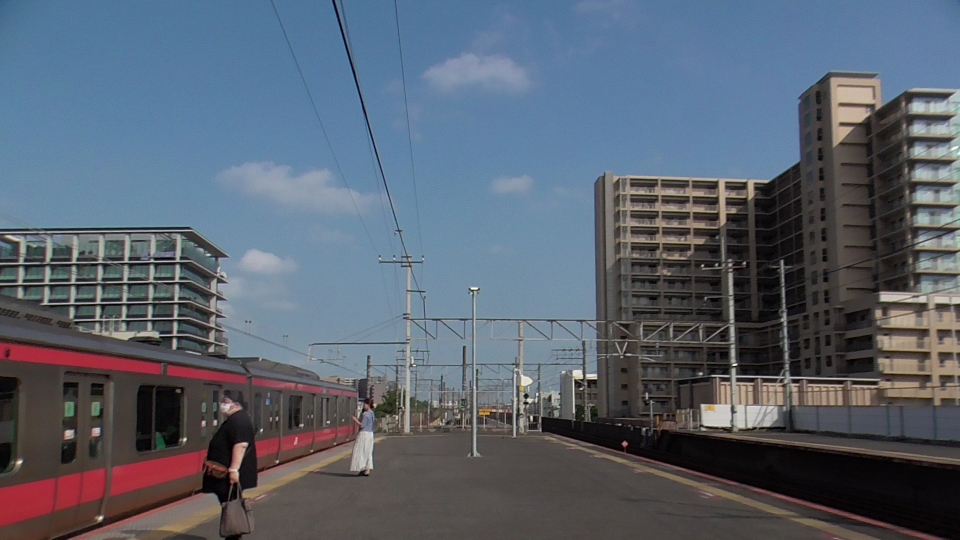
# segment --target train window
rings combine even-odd
[[[214,390],[212,393],[211,405],[212,409],[212,424],[213,428],[217,428],[219,424],[219,410],[220,394],[219,390]]]
[[[16,444],[18,415],[19,380],[10,377],[0,377],[0,475],[11,471],[16,461]]]
[[[287,417],[289,430],[298,430],[303,428],[303,396],[291,395],[288,401],[288,413]]]
[[[253,421],[256,435],[259,436],[263,431],[262,423],[263,408],[262,393],[254,393],[253,412]]]
[[[77,429],[78,423],[77,412],[77,405],[79,397],[79,383],[63,383],[63,410],[62,427],[61,450],[61,464],[67,464],[71,463],[76,459],[77,449]]]
[[[90,389],[90,420],[89,457],[93,459],[99,458],[102,454],[103,448],[103,423],[104,413],[103,409],[104,403],[104,384],[100,383],[92,383]]]
[[[152,386],[139,386],[137,401],[137,426],[136,449],[140,451],[160,450],[181,445],[183,389],[178,387]]]

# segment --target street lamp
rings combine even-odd
[[[477,397],[477,376],[476,353],[476,297],[480,291],[480,287],[470,287],[469,290],[472,300],[472,332],[471,336],[472,346],[472,367],[473,373],[472,396],[472,418],[471,422],[472,432],[472,450],[468,457],[481,457],[477,450],[477,422],[478,418]]]

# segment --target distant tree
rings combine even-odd
[[[400,392],[393,390],[388,390],[384,395],[380,403],[375,407],[374,411],[377,417],[382,417],[395,415],[400,413],[403,405]],[[411,412],[426,412],[428,408],[428,402],[411,398],[410,406]]]

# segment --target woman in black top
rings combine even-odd
[[[231,485],[239,483],[241,489],[249,489],[257,486],[257,462],[254,427],[250,418],[243,408],[242,404],[231,399],[229,391],[226,391],[220,405],[220,412],[226,418],[222,423],[210,442],[206,459],[227,468],[228,474],[222,479],[210,474],[204,474],[202,492],[216,494],[221,503],[226,502]],[[227,538],[227,540],[239,539],[240,535]],[[239,490],[234,489],[234,494]]]

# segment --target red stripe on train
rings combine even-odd
[[[246,384],[247,380],[247,376],[199,369],[176,366],[168,366],[167,371],[168,376],[203,380],[241,384]]]
[[[0,515],[0,527],[49,514],[53,511],[56,493],[56,487],[57,479],[48,479],[19,485],[0,488],[0,508],[4,508]]]
[[[160,363],[154,363],[123,359],[100,355],[45,348],[36,347],[0,342],[0,347],[10,348],[10,356],[4,360],[32,363],[94,369],[102,371],[119,371],[146,374],[161,375],[161,367]]]
[[[206,455],[206,451],[201,452],[194,452],[136,463],[114,467],[112,476],[111,497],[190,476],[200,474],[202,461]]]

